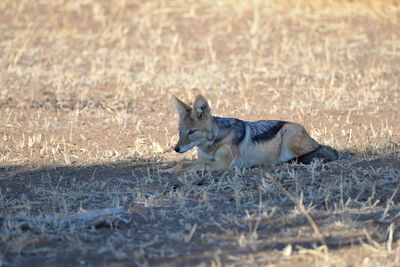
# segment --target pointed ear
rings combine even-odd
[[[199,120],[206,120],[210,118],[211,116],[211,109],[207,101],[202,95],[198,95],[195,99],[193,106],[192,112],[192,116],[198,119]]]
[[[184,117],[185,115],[191,111],[191,107],[180,100],[176,97],[174,96],[173,95],[172,100],[176,107],[177,112],[180,118]]]

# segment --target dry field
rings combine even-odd
[[[400,2],[395,0],[303,0],[247,0],[169,0],[137,1],[1,0],[0,9],[0,266],[326,266],[400,266]],[[161,167],[183,159],[193,158],[195,154],[178,155],[171,149],[177,139],[177,115],[169,97],[176,95],[189,103],[199,91],[208,98],[216,115],[250,120],[263,119],[289,120],[303,124],[315,139],[338,149],[342,159],[331,163],[293,164],[231,171],[221,175],[205,172],[174,175],[159,174]]]

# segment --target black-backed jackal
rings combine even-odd
[[[251,122],[232,118],[224,118],[212,116],[210,107],[207,101],[202,95],[197,95],[192,108],[174,96],[173,100],[179,115],[179,139],[174,149],[177,153],[184,153],[194,147],[198,147],[198,160],[188,163],[179,163],[175,166],[166,170],[166,172],[177,172],[183,170],[190,170],[194,171],[208,169],[212,171],[224,171],[232,167],[244,168],[261,165],[271,165],[295,160],[304,163],[308,163],[317,158],[327,161],[339,159],[337,150],[327,146],[321,145],[308,134],[304,127],[296,123],[274,120],[263,120]]]

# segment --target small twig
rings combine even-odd
[[[86,222],[91,221],[103,216],[120,214],[124,212],[124,207],[120,206],[109,208],[91,210],[87,211],[83,211],[73,215],[67,216],[61,219],[61,222],[73,222],[82,221]],[[5,216],[0,218],[0,220],[15,221],[25,221],[37,223],[49,223],[57,218],[54,216],[48,218],[36,217],[11,216]]]
[[[380,221],[385,221],[385,219],[390,208],[390,204],[391,204],[393,199],[396,195],[400,186],[400,184],[394,191],[392,195],[389,199],[386,204],[386,207],[380,219]]]
[[[393,237],[395,229],[395,224],[393,223],[391,223],[388,229],[388,235],[387,246],[387,250],[390,252],[392,252],[393,244]]]
[[[124,207],[120,206],[116,206],[118,207],[100,209],[85,211],[63,218],[63,221],[67,222],[80,221],[90,221],[95,219],[99,217],[110,215],[114,215],[122,213],[124,211]]]
[[[309,223],[312,229],[319,239],[324,248],[324,252],[327,253],[329,252],[329,249],[322,234],[321,233],[317,225],[311,216],[308,212],[304,207],[302,203],[297,198],[293,197],[291,193],[277,180],[273,177],[271,173],[267,170],[266,175],[282,193],[284,193],[289,200],[292,201],[301,212],[307,220]]]

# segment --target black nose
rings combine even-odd
[[[180,147],[176,146],[175,145],[174,149],[178,154],[180,151]]]

